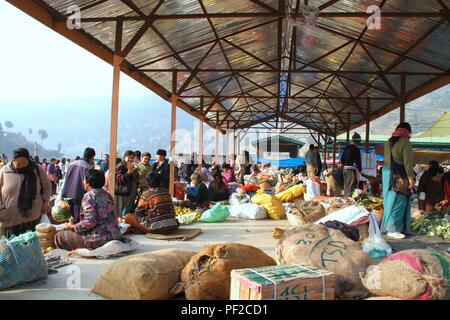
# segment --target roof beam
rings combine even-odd
[[[248,0],[251,2],[258,5],[260,7],[270,12],[277,12],[276,9],[259,0]]]
[[[199,19],[238,19],[261,18],[285,18],[284,12],[255,13],[245,12],[236,12],[234,13],[218,13],[196,14],[184,14],[156,15],[151,16],[156,20],[176,20]],[[443,10],[439,11],[423,12],[398,12],[394,11],[388,12],[383,11],[381,16],[388,18],[448,18],[448,13]],[[369,18],[373,13],[361,12],[343,12],[321,12],[319,17],[326,18]],[[117,17],[109,16],[111,17],[98,17],[82,18],[81,23],[104,22],[112,22],[117,20]],[[123,21],[139,21],[146,20],[146,17],[138,16],[126,16]],[[292,17],[303,17],[303,13],[292,13]]]
[[[289,72],[299,74],[320,74],[343,75],[380,75],[381,71],[371,71],[329,70],[304,70],[300,71],[296,70],[279,70],[257,69],[243,69],[233,68],[227,69],[222,68],[218,69],[205,68],[203,69],[198,69],[199,73],[218,73],[222,72],[243,73],[247,73],[249,72],[258,74],[259,73],[287,73]],[[449,70],[441,72],[423,72],[407,71],[403,72],[397,71],[390,71],[382,72],[386,75],[400,75],[403,73],[407,75],[416,76],[437,76],[446,75],[450,74]],[[138,69],[139,71],[146,72],[172,72],[174,69],[166,69],[162,68],[158,69],[147,69]],[[192,68],[188,67],[185,69],[178,69],[179,72],[191,72]]]

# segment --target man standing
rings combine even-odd
[[[94,168],[95,149],[91,148],[86,148],[82,159],[73,162],[68,169],[64,183],[62,191],[62,197],[67,199],[70,206],[71,215],[73,218],[73,223],[78,223],[80,220],[80,209],[81,201],[85,193],[84,184],[84,179],[86,171],[90,169]]]
[[[154,164],[153,163],[152,171],[157,173],[161,178],[161,183],[160,185],[162,188],[169,189],[170,179],[170,168],[168,160],[166,157],[167,153],[166,150],[160,149],[159,149],[156,154],[156,160]]]
[[[307,173],[308,179],[317,175],[319,169],[318,158],[315,151],[314,150],[314,146],[315,145],[311,144],[308,151],[305,156],[306,167],[307,169]]]
[[[314,153],[316,156],[317,171],[316,175],[320,177],[320,175],[322,171],[322,161],[320,155],[320,151],[319,146],[315,146],[314,149]]]
[[[147,186],[147,178],[146,180],[147,175],[151,170],[150,164],[150,160],[151,156],[150,153],[146,152],[141,155],[139,151],[136,151],[135,152],[135,161],[136,161],[138,157],[136,156],[137,152],[139,152],[139,161],[134,163],[134,167],[135,167],[139,175],[139,188],[146,188]],[[140,190],[143,191],[143,189]]]
[[[109,167],[109,163],[110,159],[109,158],[109,154],[105,154],[103,159],[101,163],[100,164],[101,172],[102,170],[105,174],[105,172],[108,171]]]
[[[352,137],[352,143],[348,144],[343,151],[341,158],[341,162],[344,167],[344,197],[350,197],[357,186],[362,168],[361,155],[360,150],[357,145],[361,142],[361,138],[359,134],[355,133]]]
[[[344,178],[342,164],[338,164],[337,168],[335,170],[332,168],[324,170],[323,172],[325,180],[327,183],[327,190],[326,194],[327,196],[336,197],[340,197],[342,196],[342,192],[344,185]]]

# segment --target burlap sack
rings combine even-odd
[[[182,286],[180,286],[180,279],[181,271],[186,264],[194,256],[195,252],[187,250],[177,249],[165,249],[153,252],[135,255],[123,258],[109,265],[106,269],[97,279],[91,292],[109,299],[118,300],[152,300],[169,299],[182,292]]]
[[[366,273],[362,279],[364,285],[372,293],[378,296],[382,296],[389,295],[400,299],[437,300],[447,299],[448,290],[447,281],[444,270],[443,265],[439,259],[446,259],[446,257],[434,255],[425,250],[405,250],[394,254],[385,259],[379,264],[368,268]],[[444,263],[448,269],[448,261]]]
[[[231,278],[230,274],[233,269],[253,268],[274,265],[276,264],[274,260],[259,249],[252,246],[240,244],[217,244],[205,247],[202,251],[195,255],[183,269],[181,277],[185,290],[185,295],[188,300],[228,300],[230,296],[230,292]]]
[[[320,202],[307,201],[300,205],[294,208],[291,213],[295,215],[299,218],[301,225],[312,223],[320,219],[326,215],[326,209],[322,206]]]
[[[349,239],[340,230],[329,229],[321,225],[310,224],[285,231],[278,244],[276,256],[278,264],[289,264],[294,263],[306,265],[312,265],[335,273],[336,277],[335,293],[337,298],[344,299],[359,299],[367,297],[369,292],[362,284],[359,274],[361,272],[365,272],[368,266],[372,264],[372,260],[366,253],[362,251],[359,244]]]

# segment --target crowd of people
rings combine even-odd
[[[169,192],[170,168],[166,150],[161,149],[156,152],[156,160],[151,162],[151,153],[127,150],[120,159],[115,159],[115,197],[108,193],[111,163],[107,153],[99,163],[95,159],[96,151],[92,148],[86,148],[82,157],[76,157],[74,161],[64,158],[60,160],[53,158],[40,160],[38,156],[32,157],[26,148],[16,149],[10,162],[4,153],[0,158],[0,236],[9,237],[33,229],[40,221],[42,215],[46,213],[52,196],[57,195],[57,201],[66,201],[70,209],[70,219],[63,232],[58,232],[55,242],[58,247],[69,250],[85,247],[96,248],[111,240],[128,240],[119,233],[118,219],[129,224],[134,233],[170,233],[178,228],[172,196]],[[412,130],[408,123],[400,123],[384,146],[384,164],[380,170],[384,208],[381,230],[394,238],[411,234],[411,195],[416,186],[419,197],[419,208],[429,212],[436,208],[448,206],[450,202],[450,172],[439,165],[438,161],[430,161],[428,169],[423,174],[418,172],[414,166],[413,154],[410,139]],[[251,164],[247,153],[243,161],[238,161],[236,156],[232,156],[229,163],[218,164],[196,163],[196,155],[192,154],[189,160],[175,166],[175,185],[185,185],[185,197],[180,206],[202,210],[214,203],[228,200],[233,192],[233,186],[248,184],[259,185],[258,178],[262,171],[277,174],[277,169],[268,165]],[[360,189],[369,184],[363,173],[360,148],[360,137],[354,136],[344,149],[335,168],[326,168],[320,157],[320,147],[311,145],[305,157],[305,165],[291,171],[291,175],[298,175],[299,183],[310,180],[327,182],[327,196],[350,197],[355,189]]]
[[[70,219],[63,230],[55,235],[55,243],[58,248],[69,250],[80,248],[96,249],[111,240],[128,240],[119,233],[118,218],[131,225],[131,230],[138,233],[170,233],[177,229],[179,224],[175,217],[173,199],[169,192],[170,168],[166,150],[161,149],[156,152],[156,160],[151,164],[151,153],[127,150],[115,163],[115,197],[108,193],[110,161],[107,153],[100,162],[96,162],[94,148],[86,148],[82,157],[76,157],[73,162],[65,158],[58,160],[53,158],[40,160],[38,156],[32,157],[27,149],[21,148],[13,151],[13,159],[9,162],[5,154],[1,155],[0,184],[0,236],[10,237],[34,229],[48,209],[51,199],[66,201],[70,209]],[[189,164],[182,163],[175,169],[175,180],[188,184],[185,205],[194,208],[208,208],[211,202],[228,200],[230,193],[228,183],[236,182],[235,168],[228,164],[220,166],[214,164],[210,166],[203,162],[201,166],[195,163],[194,153]]]

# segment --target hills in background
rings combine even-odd
[[[94,147],[97,151],[97,157],[109,151],[110,97],[98,98],[29,103],[10,103],[0,102],[0,124],[9,121],[13,124],[12,128],[2,128],[7,132],[16,133],[16,139],[10,140],[9,145],[3,145],[0,151],[8,154],[19,144],[26,144],[28,139],[32,146],[36,140],[43,148],[57,152],[59,143],[61,143],[61,154],[71,157],[82,154],[83,149],[87,146]],[[153,94],[141,97],[121,97],[119,114],[118,145],[119,155],[128,149],[147,151],[153,154],[160,148],[169,148],[170,138],[170,104]],[[425,130],[446,111],[450,111],[450,85],[428,95],[415,100],[407,105],[406,114],[406,120],[412,124],[414,133]],[[198,139],[198,120],[178,108],[177,115],[177,152],[187,153],[193,148],[194,152]],[[371,123],[371,134],[390,134],[397,123],[399,111],[395,110]],[[214,153],[214,148],[215,131],[205,125],[205,153]],[[290,135],[290,137],[307,142],[313,141],[307,135],[299,136]],[[45,140],[41,140],[38,134],[39,129],[47,130],[48,136]],[[257,135],[249,135],[246,140],[254,140]],[[364,132],[364,126],[351,132]],[[48,152],[42,149],[38,153]],[[32,129],[31,135],[28,129]]]

